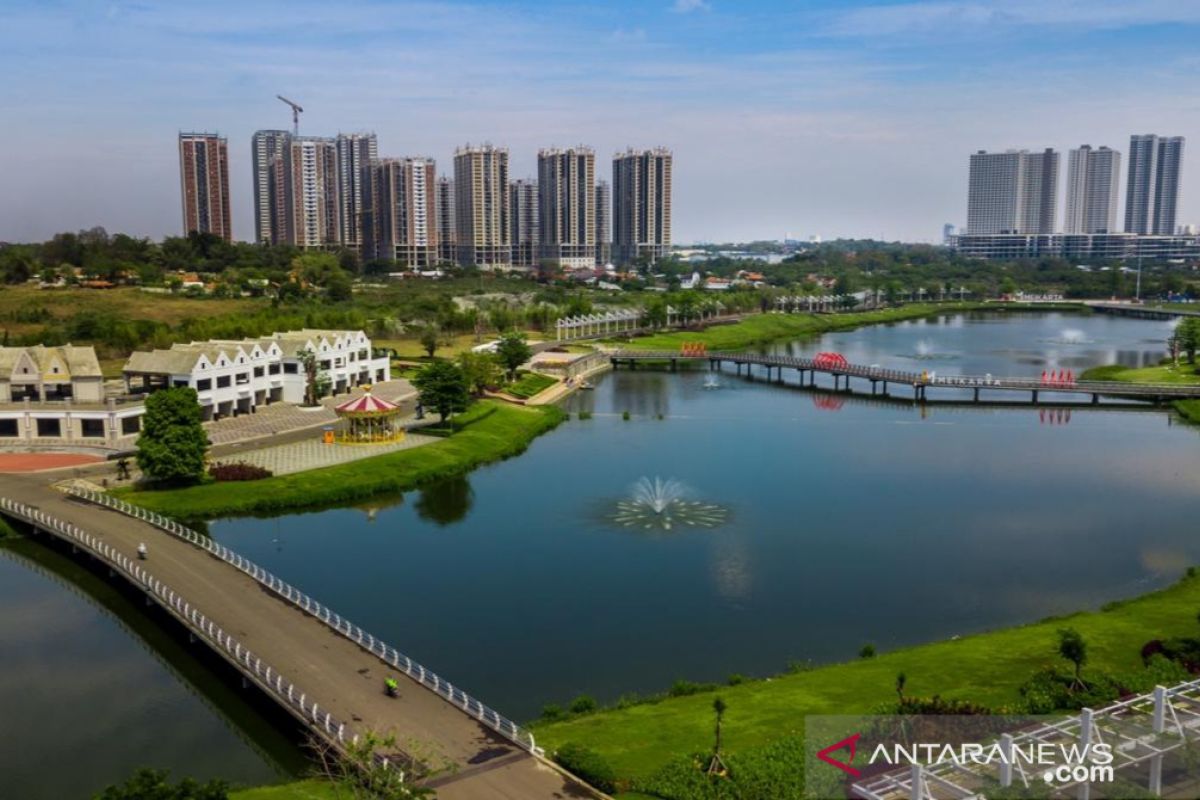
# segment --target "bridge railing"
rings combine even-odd
[[[877,380],[954,388],[993,388],[997,389],[1075,392],[1131,396],[1166,397],[1200,397],[1200,385],[1150,383],[1133,383],[1117,381],[1080,381],[1066,382],[1044,381],[1038,378],[1021,378],[969,375],[949,375],[941,376],[851,364],[828,365],[809,358],[737,352],[714,351],[695,354],[683,354],[678,351],[620,350],[609,353],[610,359],[627,359],[656,361],[677,360],[734,360],[744,363],[812,370]]]
[[[416,661],[326,607],[306,594],[246,558],[168,517],[118,499],[107,493],[73,486],[68,489],[70,496],[122,513],[150,524],[205,550],[246,574],[288,602],[387,663],[420,684],[440,695],[453,705],[524,749],[540,756],[544,755],[544,750],[537,746],[534,735]]]
[[[0,497],[0,507],[4,512],[87,550],[121,573],[133,584],[142,587],[180,620],[207,640],[212,647],[255,677],[258,683],[277,698],[281,704],[294,710],[298,716],[339,743],[358,742],[358,735],[349,731],[345,722],[320,709],[319,704],[293,683],[230,635],[168,586],[152,576],[134,560],[73,524],[54,517],[34,507],[28,506],[5,497]],[[380,762],[389,767],[388,758],[379,756]]]

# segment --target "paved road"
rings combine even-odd
[[[251,578],[200,549],[151,526],[118,513],[76,501],[45,485],[45,476],[0,475],[0,494],[77,525],[133,559],[139,542],[146,542],[149,550],[148,570],[320,704],[321,708],[358,729],[396,733],[399,743],[418,742],[420,747],[404,749],[430,751],[456,766],[456,771],[433,780],[441,800],[538,800],[542,798],[596,798],[602,795],[554,769],[447,703],[443,698],[401,674],[394,675],[401,684],[400,699],[389,699],[382,692],[384,677],[393,674],[382,661],[268,591]],[[388,603],[386,587],[379,587],[379,602]]]

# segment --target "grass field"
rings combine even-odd
[[[179,519],[199,519],[273,512],[362,500],[375,495],[407,490],[426,482],[465,472],[479,465],[513,456],[523,451],[534,438],[558,425],[566,415],[556,407],[523,408],[492,401],[481,401],[455,420],[462,429],[442,441],[331,467],[246,482],[212,483],[180,489],[158,490],[121,489],[119,494],[128,501]]]
[[[1088,369],[1080,375],[1080,380],[1123,381],[1141,383],[1192,384],[1200,383],[1200,367],[1182,361],[1177,368],[1172,363],[1143,368],[1127,368],[1120,365],[1109,365]],[[1190,423],[1200,424],[1200,400],[1178,400],[1171,404],[1178,414]]]
[[[1040,668],[1049,664],[1065,665],[1056,652],[1056,630],[1069,625],[1082,633],[1089,647],[1088,669],[1127,673],[1141,668],[1140,647],[1149,639],[1200,635],[1195,612],[1200,608],[1200,577],[1187,576],[1168,589],[1109,606],[1103,611],[1081,613],[1038,623],[902,649],[866,659],[720,688],[719,693],[728,704],[724,734],[729,753],[754,748],[803,730],[805,714],[861,714],[895,699],[894,682],[898,672],[907,674],[909,695],[973,701],[995,708],[1019,701],[1018,687]],[[644,778],[672,758],[705,750],[711,740],[713,693],[705,693],[586,715],[561,722],[536,725],[537,740],[549,749],[570,741],[586,745],[606,757],[623,779]]]
[[[164,293],[152,293],[133,287],[120,287],[104,290],[69,288],[44,290],[28,285],[5,286],[0,293],[0,327],[15,335],[39,329],[45,323],[26,323],[15,320],[19,312],[26,314],[35,309],[45,309],[53,320],[64,320],[85,312],[103,312],[129,319],[145,319],[174,325],[184,318],[243,313],[269,304],[265,300],[192,298]]]
[[[536,395],[558,382],[555,378],[532,372],[527,372],[502,390],[507,394],[522,399],[527,399]]]

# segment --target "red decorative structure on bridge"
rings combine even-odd
[[[702,342],[684,342],[680,348],[680,355],[686,357],[704,357],[707,353],[707,345]]]
[[[1041,378],[1041,384],[1050,387],[1069,387],[1076,385],[1076,380],[1072,370],[1061,370],[1049,371],[1043,370]]]
[[[820,352],[814,357],[813,361],[816,367],[823,369],[835,369],[841,367],[849,367],[847,359],[842,354],[834,352]]]

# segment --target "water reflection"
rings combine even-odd
[[[465,519],[469,513],[474,501],[474,493],[468,478],[463,475],[442,480],[422,487],[419,496],[414,505],[414,509],[419,517],[440,527],[452,525]]]

